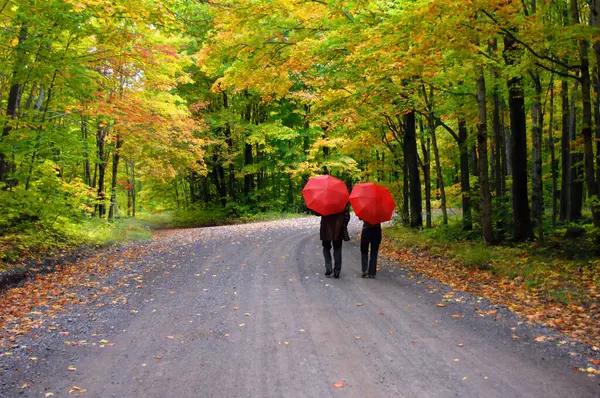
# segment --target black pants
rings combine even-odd
[[[322,240],[324,258],[325,260],[326,274],[331,274],[332,270],[332,258],[331,253],[332,241],[333,243],[333,248],[335,264],[334,273],[339,274],[341,270],[342,260],[342,240],[329,241],[325,240],[323,242]]]
[[[363,273],[368,271],[368,275],[375,275],[377,262],[378,251],[382,238],[382,233],[381,228],[363,228],[361,236],[361,248],[362,270]],[[369,260],[369,244],[371,248],[370,262]]]

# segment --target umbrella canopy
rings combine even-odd
[[[395,204],[391,195],[387,188],[374,183],[363,183],[355,185],[349,198],[351,204],[357,216],[363,220],[371,224],[378,224],[390,220],[394,210]]]
[[[305,186],[302,191],[303,196],[307,207],[323,216],[338,213],[343,211],[348,201],[349,196],[348,191],[344,182],[328,175],[324,175],[311,178]]]

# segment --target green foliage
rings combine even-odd
[[[20,229],[35,226],[46,228],[53,228],[56,224],[60,225],[70,220],[77,221],[89,216],[93,209],[90,205],[93,201],[93,192],[79,178],[67,183],[59,176],[60,170],[52,161],[45,161],[40,167],[36,169],[29,186],[22,184],[10,188],[0,182],[0,232],[13,232]]]

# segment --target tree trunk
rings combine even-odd
[[[530,217],[530,211],[527,192],[527,153],[526,130],[526,119],[524,105],[524,96],[522,78],[518,76],[513,76],[508,79],[507,84],[509,92],[509,103],[512,138],[512,152],[511,160],[513,175],[512,198],[513,214],[515,229],[514,237],[518,241],[527,240],[533,238],[533,230]],[[506,64],[511,67],[515,62],[515,57],[519,56],[519,52],[516,41],[510,35],[504,36],[504,56]]]
[[[117,135],[116,144],[115,150],[113,156],[112,168],[111,191],[111,201],[108,218],[111,219],[118,217],[117,189],[118,175],[118,168],[120,157],[120,149],[122,146],[123,142],[119,135]]]
[[[571,168],[570,159],[571,161],[570,146],[570,120],[569,87],[568,81],[562,79],[561,84],[562,129],[561,138],[561,182],[560,205],[560,211],[559,220],[563,222],[569,219],[571,185],[570,180],[571,174],[570,172]]]
[[[551,159],[552,192],[552,226],[555,227],[557,218],[557,202],[558,198],[557,185],[557,163],[555,153],[555,149],[554,130],[554,78],[552,75],[550,86],[550,105],[549,138],[549,147]]]
[[[498,67],[493,67],[492,71],[493,81],[493,92],[492,96],[493,102],[492,125],[494,136],[495,155],[493,161],[495,173],[495,177],[493,180],[495,190],[496,198],[501,198],[504,194],[505,175],[503,166],[504,152],[504,128],[501,115],[503,113],[499,83],[500,85],[500,72]],[[494,56],[497,52],[497,40],[495,39],[490,42],[490,50]]]
[[[18,119],[18,115],[22,94],[22,88],[20,72],[23,68],[25,52],[23,47],[28,34],[28,28],[26,23],[23,23],[20,29],[17,46],[17,55],[13,70],[8,100],[6,113],[8,117],[6,121],[0,138],[0,142],[8,137],[13,127],[14,120]],[[8,186],[15,186],[17,181],[10,178],[10,174],[14,172],[15,166],[9,158],[7,153],[0,152],[0,182],[7,183]]]
[[[471,152],[471,164],[470,162],[471,168],[471,175],[475,177],[479,177],[479,168],[478,170],[479,162],[478,164],[477,145],[473,145],[470,150]]]
[[[403,170],[403,193],[402,216],[402,221],[404,226],[410,226],[409,205],[409,198],[410,194],[409,183],[409,174],[408,165],[405,158],[402,166]]]
[[[415,114],[414,110],[405,115],[405,125],[404,148],[405,162],[407,162],[409,172],[410,190],[410,226],[413,228],[422,228],[423,221],[422,218],[422,201],[421,186],[417,155],[416,137]]]
[[[131,188],[132,184],[131,179],[130,164],[129,160],[125,159],[125,170],[127,177],[127,188],[126,186],[127,192],[127,216],[131,218],[132,212],[132,190]]]
[[[589,132],[584,133],[586,178],[588,189],[588,195],[591,197],[593,221],[596,228],[600,228],[600,120],[596,119],[596,156],[594,165],[594,159],[591,120],[591,114],[590,117]],[[600,0],[591,0],[590,5],[590,24],[597,28],[600,28]],[[596,34],[593,45],[596,61],[596,69],[598,85],[600,85],[600,46],[600,42]],[[582,40],[580,46],[580,51],[582,59],[581,66],[582,70],[587,69],[589,78],[589,63],[587,55],[587,41]],[[600,244],[600,233],[596,242]],[[596,94],[600,99],[600,93]],[[584,55],[586,59],[584,66]]]
[[[424,181],[425,189],[426,224],[426,228],[432,228],[431,196],[431,178],[430,155],[430,139],[425,140],[422,121],[420,121],[421,131],[421,145],[423,156],[421,164],[423,172]]]
[[[96,206],[96,213],[99,218],[103,218],[106,213],[105,200],[106,200],[105,185],[105,174],[107,163],[107,157],[105,151],[105,140],[108,127],[99,125],[97,129],[96,139],[97,147],[97,167],[98,165],[97,198],[98,202]]]
[[[467,131],[466,122],[461,118],[458,123],[459,136],[460,160],[461,190],[463,219],[462,220],[462,230],[467,231],[472,230],[472,218],[470,202],[470,186],[469,163],[468,147],[466,143],[467,137]]]
[[[442,218],[443,225],[448,225],[448,218],[446,200],[445,187],[441,165],[438,147],[437,142],[435,122],[431,118],[429,124],[431,135],[431,143],[432,143],[435,161],[435,166],[438,185],[440,192]]]
[[[479,114],[478,126],[477,143],[479,163],[480,206],[481,222],[482,234],[484,239],[487,244],[492,244],[494,241],[491,212],[491,199],[489,183],[487,145],[487,112],[485,79],[482,70],[477,82],[477,94]]]
[[[83,114],[81,117],[81,124],[82,138],[84,145],[84,181],[88,186],[92,186],[91,171],[91,166],[89,156],[88,139],[89,137],[87,119]]]
[[[542,222],[543,208],[542,162],[542,141],[543,111],[541,99],[542,93],[542,87],[540,78],[537,73],[531,73],[532,79],[534,83],[535,93],[532,110],[532,192],[532,216],[536,223],[539,241],[543,243],[543,226]]]
[[[212,158],[213,164],[212,171],[213,183],[214,183],[219,201],[222,207],[225,207],[227,202],[226,197],[226,187],[225,185],[223,168],[222,168],[218,154],[214,153]]]
[[[583,192],[583,166],[582,168],[583,157],[577,137],[577,126],[576,101],[576,93],[578,86],[577,81],[575,87],[571,94],[570,109],[569,129],[570,145],[571,149],[570,154],[571,155],[570,162],[571,167],[570,172],[570,190],[568,219],[571,221],[579,221],[582,216]]]
[[[226,143],[228,148],[229,162],[228,170],[229,178],[228,188],[230,200],[235,202],[236,198],[235,175],[235,169],[234,154],[232,133],[230,124],[226,123],[224,130],[226,139]],[[229,109],[229,104],[228,100],[227,91],[223,91],[223,106],[225,109]]]

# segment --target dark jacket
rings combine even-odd
[[[371,224],[363,220],[362,219],[363,223],[363,230],[366,229],[377,229],[381,230],[381,224]]]
[[[350,240],[347,228],[350,218],[350,214],[348,210],[343,212],[321,217],[320,232],[320,239],[323,241]]]

